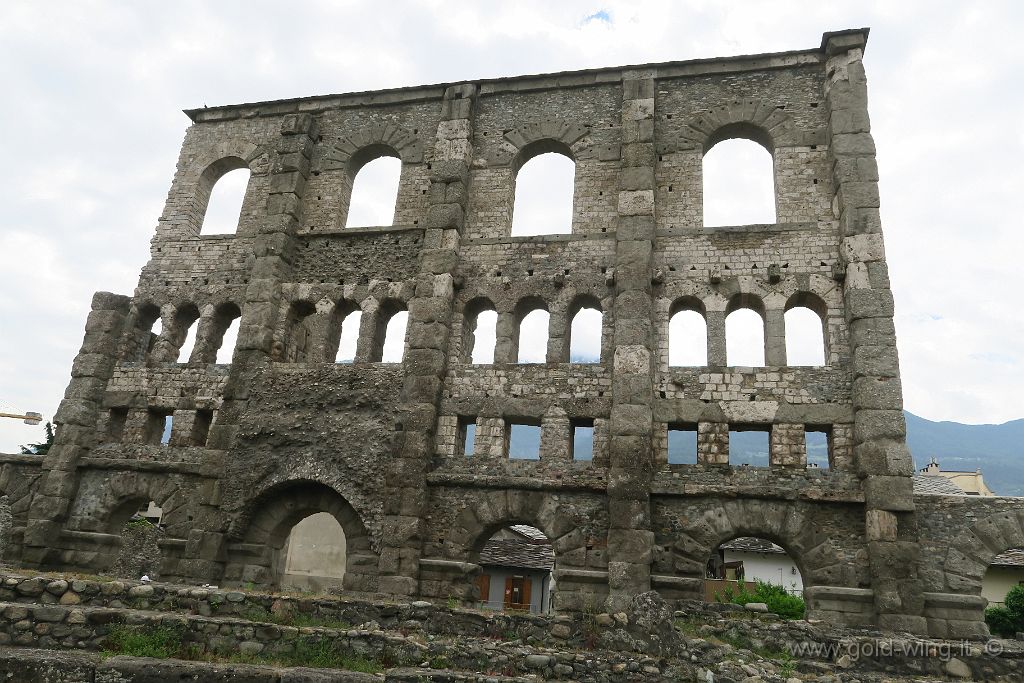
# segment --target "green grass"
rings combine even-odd
[[[103,656],[124,655],[142,657],[165,658],[178,657],[182,651],[182,629],[167,626],[155,627],[142,627],[119,624],[111,628],[106,641],[106,647],[103,651]]]
[[[327,639],[303,638],[296,641],[293,650],[283,653],[267,654],[219,653],[200,652],[195,646],[186,647],[183,642],[183,631],[179,628],[163,626],[138,626],[119,624],[111,627],[102,656],[107,657],[119,655],[165,659],[171,658],[198,661],[253,664],[286,667],[303,667],[337,669],[368,673],[381,673],[384,669],[383,661],[346,652]]]
[[[253,606],[237,613],[238,617],[252,621],[270,623],[283,626],[328,628],[338,630],[346,630],[351,629],[352,625],[344,620],[298,612],[287,611],[277,614],[258,606]]]

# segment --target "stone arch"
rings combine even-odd
[[[793,293],[786,301],[783,309],[785,313],[795,308],[804,308],[808,309],[818,316],[821,327],[821,339],[824,362],[825,366],[830,363],[832,345],[830,340],[828,320],[828,305],[821,296],[812,292],[801,290]],[[785,317],[783,317],[783,325],[784,333],[787,337],[790,331],[785,331]]]
[[[680,139],[704,153],[723,140],[739,137],[752,140],[763,146],[772,155],[776,148],[798,144],[799,136],[794,119],[782,109],[760,100],[750,99],[746,100],[736,100],[729,104],[700,112],[688,121],[680,132]]]
[[[559,326],[553,323],[551,328],[564,327],[564,340],[561,345],[560,362],[571,362],[573,343],[572,327],[578,314],[584,309],[592,309],[597,311],[600,316],[601,325],[598,342],[599,348],[597,361],[587,361],[599,363],[609,357],[608,341],[606,331],[609,326],[606,319],[606,308],[599,296],[586,292],[581,292],[572,297],[567,308],[565,309],[564,324]]]
[[[692,579],[703,579],[707,562],[713,551],[723,543],[739,537],[756,537],[768,540],[782,547],[793,560],[801,574],[805,589],[820,586],[856,587],[867,583],[866,556],[861,550],[843,552],[834,539],[835,535],[820,527],[813,509],[794,502],[739,499],[719,504],[694,517],[684,530],[670,536],[674,574]]]
[[[281,319],[271,350],[271,356],[272,360],[292,363],[305,362],[311,357],[315,340],[315,331],[312,324],[317,310],[316,304],[307,299],[296,299],[289,303],[285,316]]]
[[[475,334],[479,325],[479,317],[482,313],[489,312],[497,313],[497,308],[489,297],[482,295],[476,295],[462,306],[462,324],[461,347],[459,351],[459,361],[467,363],[472,363],[473,354],[476,349],[476,339]]]
[[[229,544],[225,579],[230,582],[251,582],[262,585],[275,586],[279,583],[278,556],[291,531],[298,522],[316,513],[327,512],[336,519],[344,532],[346,544],[346,568],[343,586],[349,590],[373,591],[376,586],[378,557],[372,546],[369,534],[359,515],[343,496],[330,486],[311,480],[290,480],[270,487],[249,501],[229,531],[229,537],[238,542]]]
[[[535,156],[547,152],[557,152],[565,155],[576,162],[588,155],[589,141],[587,137],[588,128],[583,125],[553,118],[524,124],[504,134],[504,140],[488,161],[491,166],[510,166],[514,175],[524,163]]]
[[[948,592],[980,597],[985,573],[994,558],[1009,549],[1024,547],[1024,509],[1008,509],[1000,512],[993,513],[979,520],[955,536],[946,552],[943,564],[945,587]],[[979,613],[978,620],[984,616]]]
[[[343,329],[343,325],[350,314],[363,311],[358,301],[343,296],[334,302],[327,317],[323,354],[325,362],[335,362],[339,353],[342,334],[348,330]],[[356,345],[358,348],[358,328],[356,334]]]
[[[424,157],[423,144],[417,133],[393,124],[374,124],[341,139],[334,145],[321,146],[315,164],[314,170],[319,171],[345,170],[352,178],[364,164],[381,156],[393,156],[398,158],[404,163],[421,163]]]
[[[165,476],[154,474],[124,472],[113,475],[106,481],[101,494],[97,499],[85,501],[83,507],[74,514],[78,519],[76,526],[82,530],[116,534],[138,509],[140,505],[152,501],[163,510],[163,522],[170,537],[186,538],[191,526],[186,512],[189,504],[188,493],[182,491],[181,483]]]
[[[200,317],[199,307],[193,301],[187,301],[176,305],[166,304],[162,307],[160,316],[163,321],[161,333],[154,341],[150,359],[154,362],[168,362],[173,363],[179,360],[179,353],[188,336],[190,329],[197,324]],[[179,361],[185,363],[189,362],[190,358],[184,358]]]
[[[543,311],[548,314],[548,329],[545,344],[550,344],[551,337],[550,332],[550,325],[551,321],[550,308],[547,302],[543,297],[536,295],[528,295],[519,299],[513,309],[512,317],[514,325],[511,348],[510,362],[519,363],[519,356],[521,345],[521,335],[523,323],[526,317],[535,311]]]
[[[126,326],[129,335],[125,340],[121,355],[122,360],[129,362],[144,362],[156,344],[158,336],[153,334],[153,327],[161,317],[161,311],[160,306],[150,300],[134,303],[130,315],[131,323]]]
[[[189,213],[189,226],[194,236],[199,236],[214,186],[225,174],[238,169],[248,169],[251,177],[268,175],[271,164],[271,153],[263,147],[246,141],[235,139],[227,139],[209,148],[206,153],[193,160],[186,171],[183,179],[187,186],[191,188],[191,209]],[[243,207],[251,205],[252,199],[250,195],[251,181],[242,203]]]
[[[203,313],[200,317],[196,346],[193,356],[196,361],[202,363],[212,363],[216,361],[218,352],[224,340],[225,334],[233,322],[241,317],[241,307],[233,301],[224,301],[217,304],[210,304],[205,307]]]

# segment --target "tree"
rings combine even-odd
[[[46,437],[44,442],[20,446],[22,454],[43,455],[47,454],[54,441],[54,430],[52,424],[48,421],[44,426]]]

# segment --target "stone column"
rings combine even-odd
[[[130,306],[130,298],[99,291],[93,297],[82,346],[72,365],[72,377],[53,421],[56,425],[54,444],[43,459],[42,476],[28,513],[22,562],[31,568],[60,564],[60,534],[66,522],[70,506],[77,491],[78,477],[76,470],[80,459],[87,456],[93,444],[97,442],[96,430],[102,408],[103,395],[113,373]]]
[[[829,118],[829,144],[833,162],[833,181],[837,195],[834,203],[842,234],[840,256],[846,267],[843,293],[852,355],[854,419],[854,454],[865,492],[866,526],[871,576],[878,625],[887,629],[924,633],[923,596],[918,574],[920,547],[913,518],[912,458],[905,444],[905,426],[893,316],[893,298],[890,290],[881,232],[875,151],[868,118],[866,77],[862,61],[867,32],[853,31],[826,35],[822,44],[827,58],[825,92]]]
[[[807,465],[806,458],[806,447],[804,426],[800,424],[777,423],[772,426],[770,436],[770,465],[774,467],[783,467],[799,469],[805,469]]]
[[[266,216],[259,222],[253,246],[255,258],[243,305],[235,354],[224,390],[223,401],[209,432],[201,472],[206,478],[197,491],[194,525],[188,536],[180,570],[183,575],[206,580],[221,574],[226,556],[227,516],[220,512],[222,484],[220,480],[226,467],[225,456],[234,441],[255,374],[270,363],[271,348],[280,316],[286,315],[282,305],[282,283],[291,279],[302,198],[310,171],[310,162],[317,135],[316,121],[310,114],[293,114],[284,116],[276,143],[277,162],[271,171],[270,190],[266,202]]]
[[[786,351],[784,310],[777,308],[770,308],[765,311],[765,365],[771,367],[778,367],[787,365]]]
[[[697,460],[699,464],[729,464],[729,427],[728,423],[706,422],[699,422],[697,430]]]
[[[708,310],[706,314],[707,332],[707,364],[711,367],[723,367],[727,365],[725,321],[726,315],[724,311],[714,310]]]
[[[379,588],[382,592],[405,596],[416,595],[419,590],[419,567],[426,510],[426,473],[433,450],[454,305],[454,275],[458,265],[460,236],[464,223],[469,165],[472,160],[472,109],[476,94],[475,84],[462,84],[446,88],[434,146],[429,206],[425,222],[424,244],[413,299],[409,302],[408,349],[404,360],[405,376],[402,398],[403,405],[394,461],[388,468],[386,478],[385,517],[379,568],[380,572]]]
[[[650,487],[653,465],[652,443],[653,351],[655,347],[654,306],[651,283],[655,232],[654,193],[654,127],[655,85],[652,73],[628,72],[623,75],[622,136],[622,164],[619,177],[618,220],[616,241],[613,359],[613,399],[609,445],[610,463],[608,491],[609,518],[608,549],[609,610],[618,610],[628,606],[633,595],[650,589],[650,569],[654,539],[651,528]]]

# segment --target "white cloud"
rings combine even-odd
[[[9,95],[1,112],[0,198],[5,208],[0,245],[0,401],[51,415],[64,391],[94,289],[131,293],[170,184],[187,121],[181,108],[517,74],[815,47],[823,30],[872,26],[867,55],[873,130],[878,145],[884,221],[908,408],[929,418],[989,422],[1021,417],[1016,388],[1024,383],[1021,354],[1024,323],[1010,303],[1019,271],[1019,188],[1024,186],[1023,93],[1014,87],[1024,66],[1016,34],[1024,19],[1018,3],[874,2],[841,5],[790,0],[772,3],[651,0],[592,2],[443,3],[437,0],[388,5],[352,0],[297,3],[242,2],[41,2],[8,0],[0,5],[0,77]],[[39,437],[42,431],[7,420],[0,423],[0,452]],[[610,21],[584,21],[603,10]]]

